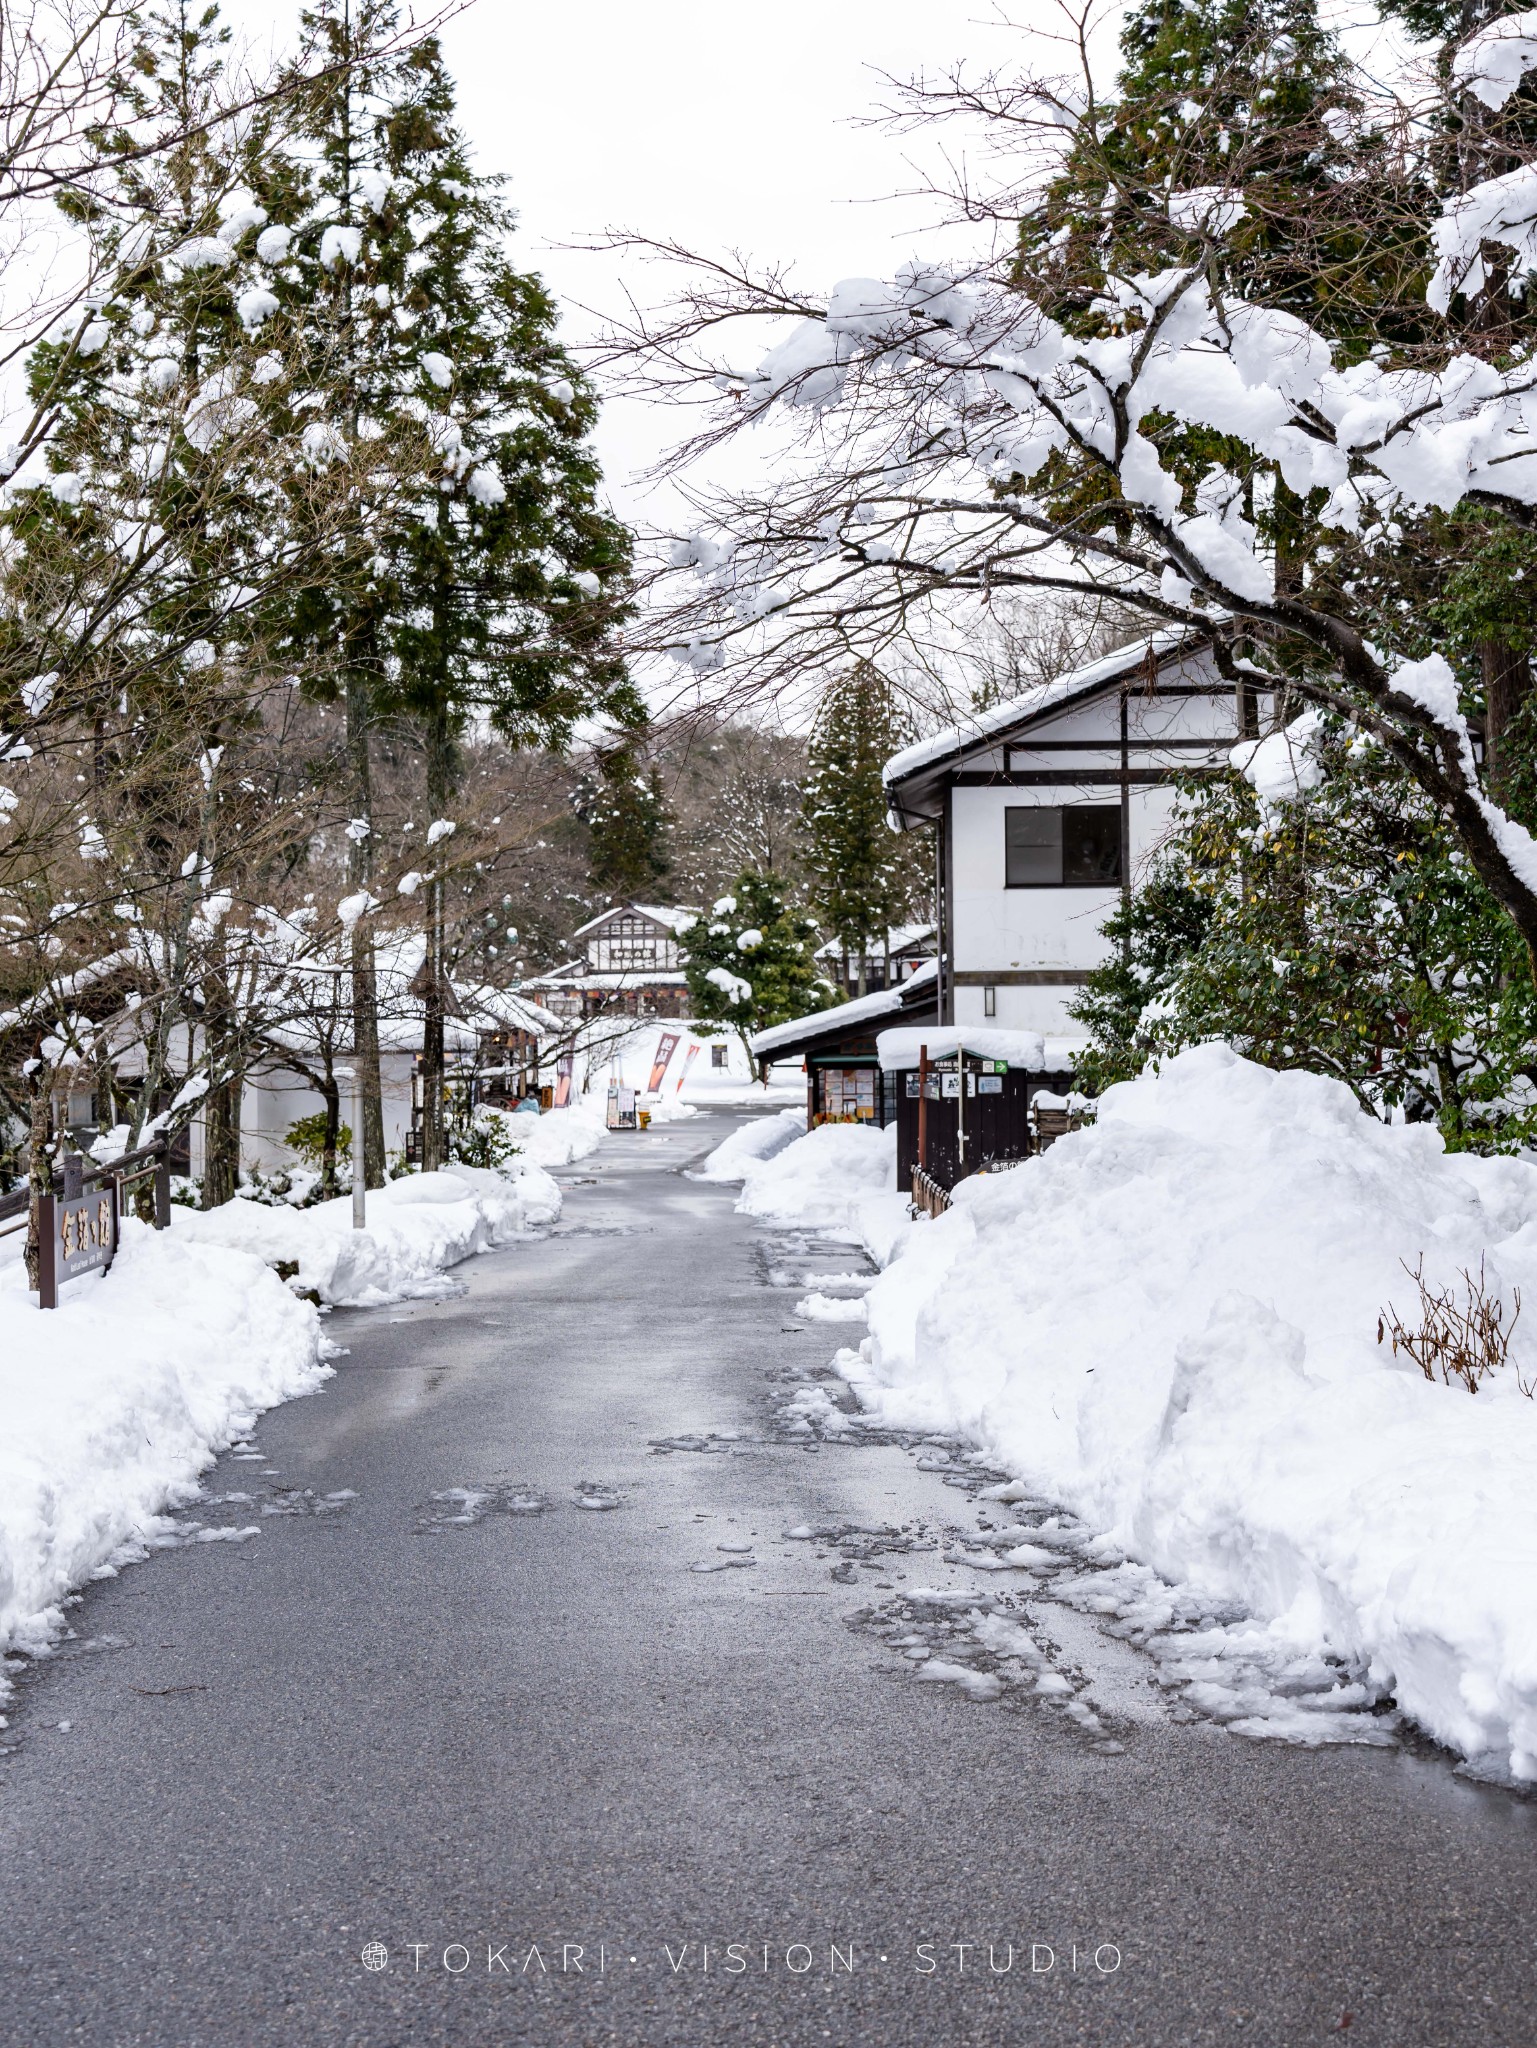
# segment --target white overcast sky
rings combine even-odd
[[[734,246],[760,257],[793,257],[811,287],[851,274],[878,274],[914,250],[939,251],[932,205],[886,198],[916,182],[904,155],[914,144],[853,123],[887,96],[880,72],[905,78],[962,59],[982,69],[1018,58],[1028,39],[976,0],[792,0],[746,9],[688,0],[586,0],[544,9],[504,0],[479,0],[444,33],[445,50],[459,85],[463,122],[477,144],[481,169],[503,171],[521,217],[517,257],[542,272],[567,308],[565,331],[574,339],[592,331],[577,305],[615,305],[620,282],[611,259],[571,253],[560,244],[621,225],[714,251]],[[614,500],[626,511],[647,511],[627,480],[675,436],[678,421],[669,408],[609,406],[599,441]],[[1015,19],[1046,25],[1060,19],[1051,0],[1020,0]],[[654,299],[664,287],[658,273],[637,265],[628,279],[638,297]]]

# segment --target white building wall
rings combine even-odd
[[[1020,739],[966,758],[967,773],[1007,771],[1058,775],[1054,782],[951,787],[951,899],[954,1021],[1070,1035],[1082,1030],[1066,1013],[1081,984],[1008,981],[1009,974],[1083,974],[1104,963],[1109,949],[1100,929],[1119,901],[1120,889],[1088,887],[1007,887],[1005,880],[1005,811],[1016,807],[1120,806],[1120,789],[1113,783],[1074,778],[1074,771],[1116,771],[1121,765],[1121,697],[1114,692],[1032,725]],[[1237,734],[1233,698],[1207,661],[1199,660],[1177,672],[1165,669],[1162,682],[1213,683],[1211,695],[1158,696],[1135,690],[1126,697],[1128,764],[1135,769],[1169,772],[1224,763]],[[1126,803],[1131,881],[1140,885],[1168,834],[1178,794],[1171,786],[1133,785]],[[962,979],[991,973],[1001,977],[992,985]],[[993,1013],[987,1014],[988,985],[993,988]]]

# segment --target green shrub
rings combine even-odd
[[[324,1111],[317,1111],[295,1121],[288,1129],[284,1140],[305,1164],[318,1168],[322,1166],[325,1146],[326,1116]],[[336,1148],[338,1170],[345,1164],[350,1165],[352,1134],[349,1126],[344,1123],[338,1126]]]

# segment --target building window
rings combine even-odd
[[[713,1044],[711,1048],[711,1063],[713,1069],[725,1069],[728,1065],[728,1046],[723,1044]]]
[[[1006,887],[1119,886],[1122,880],[1121,839],[1121,811],[1118,805],[1078,805],[1062,807],[1010,807],[1005,810],[1005,881]]]
[[[989,1018],[995,1018],[997,1013],[996,994],[996,986],[984,986],[983,993],[984,1017]]]

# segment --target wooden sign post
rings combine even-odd
[[[92,1271],[106,1271],[115,1257],[119,1232],[119,1189],[116,1180],[108,1180],[87,1192],[82,1189],[81,1163],[78,1158],[65,1161],[63,1194],[48,1193],[39,1197],[39,1304],[42,1309],[57,1308],[59,1287],[66,1281]]]

